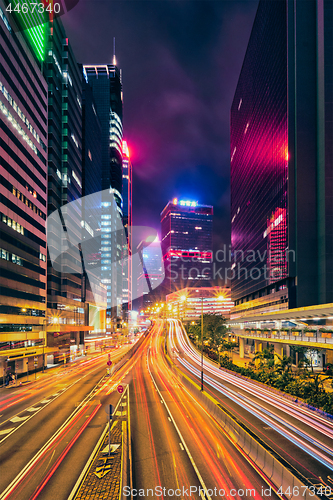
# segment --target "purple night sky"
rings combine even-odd
[[[130,0],[80,0],[79,4],[62,18],[71,44],[78,61],[87,64],[112,63],[113,39],[115,35],[117,63],[122,70],[124,99],[124,138],[128,141],[133,165],[133,206],[134,224],[153,226],[160,232],[160,213],[168,201],[175,197],[191,199],[214,206],[214,248],[230,243],[230,167],[229,126],[230,108],[259,0],[202,1],[198,0]]]

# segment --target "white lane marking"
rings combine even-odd
[[[39,411],[37,410],[41,409],[41,407],[30,407],[32,408],[28,408],[27,411],[32,412]]]
[[[168,419],[171,423],[171,419],[168,415]]]
[[[71,421],[93,397],[92,390],[84,399],[81,404],[81,407],[76,408],[68,417],[64,422],[49,439],[43,446],[19,473],[7,487],[0,495],[0,500],[6,499],[16,487],[19,482],[27,475],[29,471],[34,465],[39,458],[56,440],[58,437],[69,424]],[[35,415],[33,415],[29,418],[31,418]]]
[[[183,447],[182,443],[179,443],[179,445],[182,451],[184,451],[184,447]]]
[[[41,401],[40,400],[40,404],[45,404],[51,401],[46,399],[45,399]]]
[[[12,429],[1,430],[0,433],[0,435],[6,434],[12,431],[14,428],[10,428]]]

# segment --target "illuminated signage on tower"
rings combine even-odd
[[[199,204],[198,203],[197,201],[181,200],[177,201],[179,200],[176,198],[173,199],[173,204],[176,205],[191,207],[195,207]]]
[[[25,34],[38,60],[43,61],[45,60],[47,29],[47,24],[53,13],[59,13],[60,5],[59,3],[54,3],[47,0],[43,1],[35,2],[27,0],[11,0],[7,6],[6,11],[14,15],[19,27]]]

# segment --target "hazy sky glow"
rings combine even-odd
[[[134,224],[151,225],[159,230],[159,215],[167,202],[175,197],[193,199],[201,203],[214,205],[215,216],[214,225],[215,246],[229,243],[230,234],[229,181],[229,124],[230,108],[255,14],[258,0],[231,1],[169,0],[141,1],[80,0],[79,4],[62,18],[78,61],[87,64],[112,62],[113,36],[116,40],[117,63],[122,70],[124,98],[124,134],[130,149],[134,174]]]

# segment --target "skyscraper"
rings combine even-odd
[[[213,207],[208,205],[200,205],[195,201],[181,200],[175,199],[171,202],[169,202],[163,210],[161,214],[162,251],[165,268],[165,283],[166,293],[170,293],[176,289],[194,286],[198,287],[203,286],[207,286],[212,278],[212,271],[211,267],[212,259],[212,237]]]
[[[106,308],[106,286],[101,283],[101,226],[100,209],[102,201],[102,131],[91,88],[82,75],[83,94],[82,109],[83,128],[82,173],[82,219],[81,223],[82,229],[82,247],[84,252],[83,261],[84,273],[82,287],[83,300],[85,304],[85,325],[94,326],[95,331],[105,330],[106,322],[105,312]],[[87,253],[85,246],[87,241],[93,251]],[[94,238],[95,243],[91,244],[90,238]]]
[[[155,302],[158,292],[157,288],[162,283],[164,276],[163,264],[161,260],[161,249],[158,237],[148,236],[146,239],[140,242],[136,250],[140,256],[138,263],[137,269],[133,269],[133,275],[135,280],[136,292],[135,296],[137,297],[136,306],[139,310],[148,306]]]
[[[66,241],[67,234],[73,234],[80,242],[82,229],[82,207],[80,201],[70,217],[66,218],[67,204],[82,197],[82,76],[60,18],[50,18],[49,33],[44,73],[47,80],[49,93],[48,112],[48,215],[61,208],[62,215],[67,224],[66,231],[59,235],[57,230],[53,231],[52,225],[48,223],[48,247],[57,246],[59,237]],[[49,313],[59,344],[64,344],[64,348],[68,349],[70,337],[75,337],[77,345],[84,340],[79,334],[84,324],[84,305],[82,301],[82,265],[78,248],[72,248],[62,257],[61,270],[57,270],[52,263],[48,260],[48,305]]]
[[[305,2],[298,0],[278,1],[260,0],[257,12],[231,109],[231,218],[233,263],[232,299],[236,301],[236,310],[272,310],[333,302],[333,231],[332,227],[333,207],[332,182],[333,163],[332,146],[333,135],[332,80],[333,50],[332,41],[333,11],[332,2],[316,0]]]
[[[1,47],[0,60],[0,172],[0,311],[1,316],[0,337],[0,347],[5,356],[1,360],[1,368],[21,372],[34,366],[33,357],[38,356],[38,367],[42,366],[42,347],[45,343],[46,289],[46,265],[47,167],[47,85],[41,70],[42,62],[45,58],[46,42],[44,27],[35,27],[36,18],[27,20],[23,15],[12,15],[6,12],[6,4],[0,0],[0,43]],[[23,32],[17,31],[23,27],[25,22],[28,28]],[[39,37],[33,36],[38,31]]]
[[[123,245],[124,256],[123,263],[123,300],[124,306],[127,311],[132,308],[132,258],[125,258],[132,256],[132,167],[129,150],[126,141],[123,141],[123,168],[122,175],[123,183],[122,187],[123,199],[123,222],[125,230],[126,238]]]
[[[123,216],[122,207],[123,203],[122,194],[122,163],[123,159],[122,150],[123,129],[122,124],[122,89],[121,74],[116,64],[114,55],[114,64],[96,65],[84,65],[84,74],[92,88],[97,112],[102,127],[102,189],[107,191],[111,189],[117,206],[115,207],[106,207],[107,214],[102,215],[103,220],[102,239],[102,252],[101,256],[102,268],[102,280],[107,287],[107,329],[112,330],[112,324],[121,313],[122,304],[123,284],[122,265],[121,261],[123,250],[123,234],[113,229],[112,225],[117,213]],[[110,208],[114,211],[113,216],[110,212]],[[114,267],[111,263],[117,263]]]

